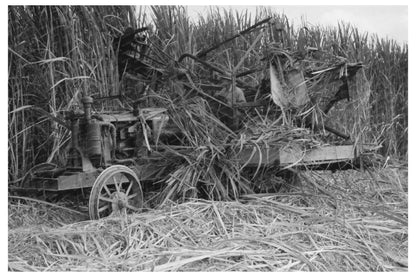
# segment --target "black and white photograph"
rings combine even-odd
[[[7,85],[7,166],[7,272],[277,272],[409,272],[409,211],[408,196],[409,133],[408,24],[409,4],[400,1],[375,5],[351,3],[318,5],[309,2],[302,5],[274,2],[265,4],[252,1],[240,5],[205,3],[164,5],[150,2],[108,3],[85,5],[65,3],[43,5],[9,4],[7,8]]]

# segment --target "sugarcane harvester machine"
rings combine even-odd
[[[64,191],[78,189],[91,188],[89,199],[89,214],[91,219],[99,219],[113,214],[125,212],[140,212],[143,208],[143,184],[150,184],[154,181],[160,180],[168,174],[169,162],[164,151],[155,147],[149,147],[155,141],[164,137],[168,143],[171,137],[181,137],[181,131],[171,122],[167,109],[154,107],[142,108],[134,107],[133,111],[106,113],[93,112],[93,98],[85,95],[82,99],[83,111],[67,112],[65,116],[68,123],[67,127],[71,130],[71,143],[67,151],[66,164],[63,168],[50,164],[43,164],[36,166],[30,174],[30,182],[26,182],[30,188],[48,191]],[[358,155],[357,150],[353,145],[324,146],[307,152],[288,152],[275,147],[263,147],[254,153],[252,149],[243,149],[238,157],[247,167],[267,166],[272,165],[280,167],[295,163],[299,165],[311,165],[328,164],[334,162],[353,161]],[[150,68],[145,65],[142,60],[135,61],[146,70]],[[187,56],[201,62],[200,57]],[[137,64],[132,68],[137,70]]]
[[[163,137],[161,129],[168,130],[167,119],[166,109],[160,108],[148,108],[130,112],[108,113],[92,113],[93,98],[88,96],[82,98],[84,112],[67,112],[66,119],[70,122],[71,138],[71,143],[67,151],[66,165],[60,168],[55,165],[46,163],[38,166],[33,170],[30,182],[26,184],[32,188],[48,191],[59,191],[88,188],[92,188],[89,199],[89,214],[92,219],[97,219],[123,210],[140,211],[143,205],[143,199],[142,182],[160,179],[165,167],[162,155],[155,153],[150,153],[146,147],[153,139],[151,135],[153,129],[158,133],[158,137]],[[142,135],[145,131],[149,132],[149,136]],[[172,130],[167,133],[172,134]]]

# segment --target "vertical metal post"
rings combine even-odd
[[[84,113],[86,121],[89,123],[91,122],[91,111],[93,100],[93,98],[89,96],[86,96],[82,98],[82,102],[84,106]]]

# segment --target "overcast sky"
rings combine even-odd
[[[331,25],[336,26],[338,21],[342,21],[350,23],[357,27],[362,32],[374,33],[381,37],[387,37],[395,40],[400,43],[408,41],[408,7],[404,5],[400,6],[385,5],[369,6],[343,6],[323,5],[319,6],[315,5],[311,6],[305,5],[290,6],[288,5],[280,6],[276,5],[271,8],[279,12],[282,12],[288,16],[289,20],[296,24],[301,22],[302,17],[306,19],[310,24],[317,25]],[[188,13],[190,17],[194,17],[199,13],[203,14],[208,10],[208,6],[188,6]],[[255,15],[256,6],[219,6],[227,9],[231,7],[236,10],[240,11],[247,10]]]

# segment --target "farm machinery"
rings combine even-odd
[[[71,133],[71,142],[66,151],[66,163],[63,167],[46,163],[35,167],[29,175],[31,179],[27,184],[30,188],[48,191],[64,191],[91,188],[89,199],[89,215],[92,220],[123,212],[140,212],[143,208],[145,191],[156,182],[162,180],[169,174],[171,164],[167,148],[175,148],[179,153],[193,150],[180,145],[184,140],[181,129],[175,125],[166,107],[146,107],[135,105],[131,110],[95,112],[94,99],[86,94],[81,100],[82,110],[65,112],[65,118]],[[300,167],[314,167],[328,164],[353,162],[359,157],[360,149],[352,143],[345,143],[341,145],[325,145],[307,150],[295,148],[285,149],[279,145],[265,144],[258,147],[242,147],[236,155],[238,162],[248,168],[270,167],[283,168],[293,165]],[[136,73],[147,76],[160,74],[148,66],[143,58],[146,54],[143,47],[139,47],[140,58],[132,57],[125,51],[120,51],[123,60],[118,62]],[[235,128],[236,109],[252,109],[262,104],[251,100],[241,103],[229,102],[228,108],[232,111],[230,128]],[[209,68],[213,68],[199,56],[187,54],[180,59],[190,58]],[[137,32],[131,31],[122,39],[120,45],[133,45],[125,39],[132,39]],[[322,127],[347,140],[349,137],[327,126]],[[349,65],[350,74],[356,72],[361,65]],[[142,36],[139,43],[143,43]]]

